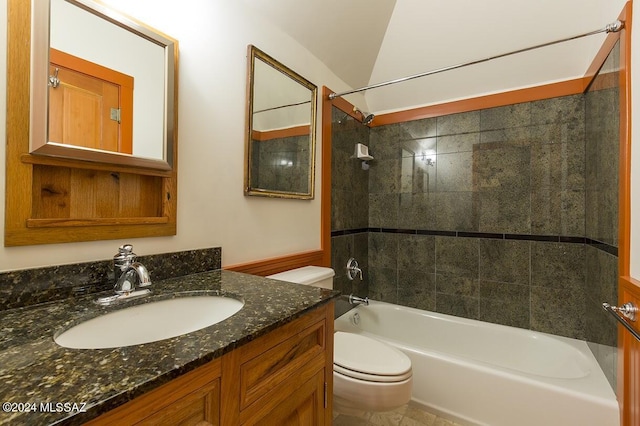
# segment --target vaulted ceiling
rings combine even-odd
[[[242,0],[295,39],[334,71],[345,83],[344,87],[331,87],[339,92],[462,63],[470,62],[600,29],[615,21],[624,4],[623,0],[327,0]],[[364,94],[367,109],[378,113],[466,98],[579,77],[584,74],[606,35],[599,34],[580,39],[369,91]]]

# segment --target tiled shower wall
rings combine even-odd
[[[392,303],[587,340],[612,383],[614,379],[616,325],[599,306],[605,300],[616,300],[617,224],[617,156],[618,149],[616,87],[604,95],[594,89],[586,95],[576,95],[371,128],[349,121],[337,124],[343,114],[334,110],[332,164],[332,222],[333,266],[337,273],[336,287],[347,294],[353,292]],[[354,257],[365,266],[365,282],[349,282],[343,277],[346,258]],[[368,171],[361,170],[359,161],[351,158],[355,143],[367,143],[374,158]]]
[[[370,132],[370,149],[377,159],[370,168],[369,292],[372,298],[434,311],[584,339],[584,286],[585,282],[584,211],[585,175],[584,96],[577,96],[525,103],[374,128]]]
[[[251,183],[252,187],[267,190],[303,193],[309,192],[309,183],[308,166],[310,161],[309,136],[305,135],[270,139],[265,141],[252,140],[252,157]]]

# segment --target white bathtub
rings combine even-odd
[[[359,306],[336,319],[334,329],[365,334],[397,347],[409,356],[412,362],[414,378],[412,398],[415,402],[463,424],[495,426],[616,426],[620,424],[616,396],[588,347],[586,342],[522,329],[472,320],[379,302],[372,301],[369,306]],[[359,323],[354,325],[354,314],[359,315]]]

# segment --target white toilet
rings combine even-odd
[[[337,331],[334,335],[334,411],[341,413],[352,413],[360,411],[389,411],[410,402],[412,387],[412,371],[410,358],[399,350],[375,339],[359,334]],[[334,272],[331,268],[312,266],[307,266],[266,277],[278,280],[327,288],[332,288]]]

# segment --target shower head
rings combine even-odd
[[[362,124],[367,125],[371,123],[375,117],[374,114],[361,111],[360,109],[354,106],[353,110],[353,114],[355,114],[359,113],[362,117]],[[345,115],[339,120],[338,121],[339,124],[344,124],[342,123],[346,122],[350,115],[353,115],[350,113],[345,113]]]
[[[374,114],[365,112],[360,110],[356,107],[354,107],[354,113],[359,113],[363,116],[362,123],[366,125],[367,125],[371,123],[375,117]]]
[[[375,117],[374,114],[370,113],[363,113],[363,124],[367,125],[371,123]]]

